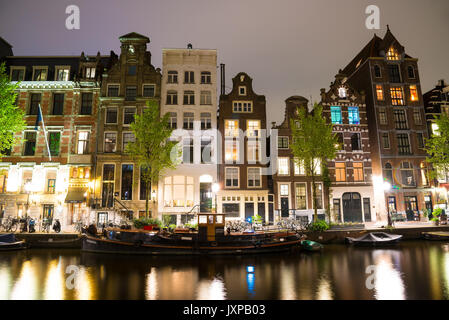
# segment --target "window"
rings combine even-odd
[[[177,105],[178,103],[178,98],[177,91],[168,91],[167,94],[166,104],[169,105]]]
[[[313,164],[314,170],[316,175],[321,175],[321,160],[319,159],[315,159],[313,160]]]
[[[211,137],[206,137],[206,136],[201,138],[201,163],[205,164],[209,164],[211,163],[212,147],[211,141],[212,141]]]
[[[381,125],[387,125],[388,123],[387,117],[386,108],[382,108],[384,107],[378,109],[379,113],[379,121]]]
[[[117,124],[118,112],[117,108],[113,107],[109,107],[107,108],[106,109],[106,124]]]
[[[225,136],[229,136],[236,137],[239,135],[239,124],[238,120],[225,120]]]
[[[52,194],[56,193],[55,192],[55,187],[56,179],[54,178],[50,178],[52,179],[47,179],[47,193]]]
[[[136,100],[137,92],[137,87],[135,86],[127,86],[126,89],[125,96],[125,100],[128,101],[134,101]]]
[[[96,78],[95,77],[96,71],[95,73],[96,69],[95,67],[86,67],[85,70],[85,78],[92,79]]]
[[[186,112],[183,115],[183,129],[189,130],[193,130],[194,120],[194,113]]]
[[[389,133],[382,133],[382,145],[384,149],[390,149],[390,144]]]
[[[193,187],[194,180],[192,177],[178,176],[171,177],[164,177],[164,206],[182,207],[186,206],[191,207],[193,206],[193,194],[194,196]]]
[[[252,113],[252,102],[250,101],[233,101],[233,112],[236,113]]]
[[[169,125],[171,129],[177,129],[177,113],[175,112],[170,112],[169,121]]]
[[[55,80],[58,81],[69,81],[70,69],[71,68],[65,67],[57,67],[56,69],[55,76]]]
[[[250,137],[256,137],[260,136],[260,129],[261,125],[260,124],[260,120],[247,120],[247,136]]]
[[[122,152],[126,152],[126,146],[131,142],[135,142],[135,138],[134,133],[130,132],[124,132],[123,135],[123,140],[122,138],[123,143],[123,147]]]
[[[117,133],[113,132],[108,132],[110,133],[105,133],[104,144],[104,152],[107,153],[111,153],[116,152]]]
[[[395,128],[399,130],[409,129],[408,128],[406,118],[406,111],[404,110],[394,110],[394,116]]]
[[[316,191],[315,202],[317,209],[323,209],[323,186],[321,183],[317,184],[319,183],[315,184]]]
[[[341,108],[338,106],[331,106],[331,120],[333,124],[342,124]]]
[[[287,184],[281,184],[280,187],[280,195],[283,196],[288,196],[289,194],[289,185]]]
[[[413,101],[418,101],[418,94],[416,85],[410,85],[410,100]]]
[[[376,78],[380,78],[382,77],[381,72],[380,66],[376,64],[375,66],[374,64],[374,70],[375,76]]]
[[[93,93],[82,93],[81,96],[81,110],[80,114],[83,115],[91,115],[92,113],[92,105]]]
[[[407,68],[408,74],[408,78],[411,79],[415,79],[415,71],[413,66],[408,66]]]
[[[184,91],[183,104],[186,105],[194,105],[195,103],[195,96],[194,91]]]
[[[359,111],[358,107],[348,107],[348,114],[349,124],[356,125],[360,124]]]
[[[278,149],[288,149],[289,147],[289,137],[283,136],[279,136],[278,139]]]
[[[336,181],[338,182],[342,182],[346,181],[346,167],[344,162],[336,162],[335,165],[335,171]]]
[[[176,71],[168,71],[167,83],[178,83],[178,72]]]
[[[376,85],[376,90],[377,100],[380,101],[384,101],[384,94],[382,85]]]
[[[260,161],[260,156],[261,144],[259,140],[253,139],[248,139],[247,142],[247,158],[248,162],[254,163],[258,161]]]
[[[346,98],[347,96],[347,92],[346,88],[342,87],[341,87],[339,88],[338,89],[338,96],[342,99]]]
[[[145,166],[142,165],[140,168],[140,189],[139,200],[146,200],[147,192],[148,191],[149,192],[148,197],[149,195],[149,199],[151,199],[151,193],[150,195],[151,189],[151,182],[147,183],[145,178],[149,168]]]
[[[102,198],[102,207],[113,207],[114,203],[114,194],[115,172],[115,165],[113,164],[104,164],[103,167],[103,175]]]
[[[184,76],[184,83],[189,83],[193,84],[194,82],[194,72],[192,71],[185,71]]]
[[[239,185],[239,169],[237,168],[231,168],[227,167],[226,169],[225,167],[225,186],[228,187],[238,187]]]
[[[393,184],[393,174],[392,165],[390,163],[386,163],[384,167],[383,174],[384,175],[384,179],[391,184]]]
[[[285,157],[281,157],[283,158],[278,158],[278,175],[289,175],[289,158]]]
[[[201,113],[200,116],[201,126],[201,130],[204,130],[211,129],[211,113]]]
[[[239,145],[237,140],[231,139],[225,139],[225,162],[228,163],[232,163],[238,161],[239,157]]]
[[[210,84],[211,82],[211,73],[207,71],[203,71],[202,73],[201,71],[201,83],[204,84]]]
[[[416,185],[415,182],[413,170],[413,165],[409,162],[402,162],[400,172],[401,170],[401,183],[405,186],[414,186]]]
[[[399,83],[401,82],[401,78],[400,74],[399,65],[395,64],[391,65],[388,65],[389,76],[390,82],[395,83]]]
[[[132,200],[133,175],[133,165],[131,164],[123,164],[122,166],[121,187],[121,200]]]
[[[11,81],[23,81],[24,79],[25,72],[25,68],[14,68],[14,70],[11,66]]]
[[[125,108],[124,109],[124,113],[123,124],[125,125],[129,125],[134,122],[134,120],[136,112],[136,108],[132,107],[127,107]]]
[[[400,155],[407,155],[411,154],[409,139],[409,138],[408,134],[399,134],[397,135],[398,145],[398,151]]]
[[[239,86],[239,87],[238,91],[240,96],[245,96],[246,94],[246,86]]]
[[[248,168],[248,187],[261,187],[261,169],[259,168]]]
[[[210,105],[212,104],[212,100],[211,93],[210,91],[201,91],[200,100],[200,104],[203,105]]]
[[[429,183],[427,167],[425,163],[423,161],[420,165],[421,181],[423,186],[427,186]]]
[[[39,68],[35,67],[34,70],[33,81],[46,81],[47,75],[47,68]]]
[[[50,154],[53,156],[58,156],[60,152],[60,140],[61,132],[49,132],[49,144]]]
[[[1,170],[0,173],[0,193],[5,193],[6,191],[8,176],[8,171],[6,170]]]
[[[108,91],[107,93],[108,97],[118,97],[119,95],[119,85],[108,85]]]
[[[89,133],[88,131],[80,131],[79,130],[78,135],[77,154],[87,154],[88,152]]]
[[[128,66],[128,75],[133,76],[135,76],[137,72],[137,66],[135,65],[132,65]]]
[[[184,138],[183,141],[183,149],[182,151],[183,163],[191,164],[193,163],[193,159],[194,151],[193,149],[194,147],[192,138]]]
[[[38,115],[39,109],[39,104],[41,100],[41,94],[39,93],[32,93],[31,96],[30,100],[29,115]]]
[[[400,59],[399,56],[399,55],[396,49],[392,47],[391,46],[387,52],[386,56],[387,60],[389,60],[396,61]]]
[[[418,147],[419,149],[423,149],[424,147],[424,136],[422,132],[418,132],[417,135],[417,141]]]
[[[38,134],[34,131],[26,131],[25,134],[25,139],[23,151],[23,155],[26,156],[32,156],[35,154],[36,140],[36,136]]]
[[[351,136],[351,146],[353,151],[358,151],[362,150],[361,142],[360,133],[353,133]]]
[[[154,97],[155,95],[155,86],[154,84],[151,84],[147,85],[143,85],[143,96],[146,97]]]
[[[353,165],[353,171],[354,181],[364,181],[363,164],[362,162],[354,162]]]
[[[340,150],[344,151],[345,149],[344,138],[344,134],[342,133],[336,133],[336,135],[338,142],[338,146],[335,147],[340,149],[338,150]]]
[[[295,158],[294,165],[294,174],[297,175],[305,175],[305,169],[303,161],[302,161],[298,164],[297,158],[296,160]]]
[[[63,115],[64,98],[64,94],[62,93],[54,93],[53,96],[53,109],[52,114],[55,115]]]
[[[422,123],[422,118],[421,114],[420,109],[414,109],[413,112],[414,121],[416,125],[421,125]]]
[[[296,209],[299,210],[306,210],[307,208],[307,203],[306,184],[304,183],[300,183],[296,184],[296,194],[295,192],[296,198]]]
[[[404,99],[403,88],[401,87],[392,87],[390,88],[390,92],[392,103],[392,105],[396,106],[397,105],[404,105]]]

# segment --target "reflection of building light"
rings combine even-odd
[[[59,264],[55,259],[49,263],[46,282],[44,295],[45,299],[50,300],[61,300],[64,298],[64,294],[63,289],[65,285],[64,277],[61,272],[61,265],[59,260]]]
[[[197,299],[200,300],[222,300],[226,299],[226,292],[223,281],[219,278],[215,278],[211,281],[205,280],[201,281],[198,287],[198,295]]]
[[[331,286],[329,280],[325,277],[323,275],[319,281],[317,293],[317,299],[322,300],[332,300],[333,298],[333,294],[331,288]]]
[[[1,268],[0,271],[0,300],[8,300],[9,298],[9,291],[11,278],[7,268]]]
[[[255,271],[254,266],[247,266],[247,272],[250,273],[254,273],[254,269]]]
[[[380,250],[375,250],[373,254],[376,267],[374,284],[375,288],[375,298],[379,300],[405,300],[405,293],[404,284],[400,274],[394,267],[391,254],[388,253],[388,251]]]
[[[287,267],[283,264],[282,266],[281,264],[281,272],[280,270],[281,277],[280,284],[281,300],[296,300],[295,280],[291,268]]]
[[[30,300],[36,298],[36,285],[37,277],[33,268],[31,261],[25,261],[22,266],[21,275],[20,273],[19,279],[14,286],[11,297],[12,300]]]
[[[147,300],[155,300],[157,299],[158,289],[157,276],[156,272],[156,268],[152,267],[150,272],[146,277],[146,284],[145,295]]]
[[[91,300],[92,298],[92,279],[90,275],[88,273],[85,268],[81,268],[78,273],[76,281],[77,287],[76,294],[76,298],[80,300]]]

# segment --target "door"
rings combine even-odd
[[[259,202],[258,205],[258,215],[261,216],[263,222],[265,222],[265,203],[263,202]]]
[[[335,221],[341,222],[341,206],[340,199],[333,199],[333,208],[334,218],[337,220]]]
[[[254,215],[254,203],[245,203],[245,219],[246,221]]]
[[[289,204],[288,197],[281,197],[281,217],[289,217]]]
[[[424,197],[425,205],[426,209],[431,213],[433,210],[433,206],[432,202],[431,195],[425,195]]]
[[[342,198],[343,200],[343,208],[344,222],[363,222],[361,198],[359,193],[344,193]]]
[[[415,219],[415,213],[419,212],[418,211],[417,201],[417,197],[415,196],[405,196],[405,204],[407,219],[409,221],[414,221]]]
[[[200,212],[211,212],[212,206],[212,196],[211,183],[200,183]]]
[[[272,223],[274,220],[274,207],[273,203],[269,203],[268,208],[269,212],[268,213],[269,222]]]
[[[102,226],[103,224],[106,225],[108,221],[108,213],[106,212],[100,212],[98,213],[97,226]]]
[[[370,198],[363,198],[363,210],[364,214],[365,222],[371,222],[371,213]]]

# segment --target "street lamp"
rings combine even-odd
[[[213,183],[212,186],[212,192],[214,193],[215,197],[215,213],[218,213],[217,198],[217,194],[220,189],[220,185],[217,183]]]
[[[32,187],[31,182],[27,182],[24,187],[25,190],[27,194],[27,206],[25,214],[25,218],[28,217],[29,205],[30,194],[31,192]]]

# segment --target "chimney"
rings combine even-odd
[[[220,69],[221,85],[221,89],[220,94],[223,95],[225,94],[225,64],[221,63],[220,65]]]

